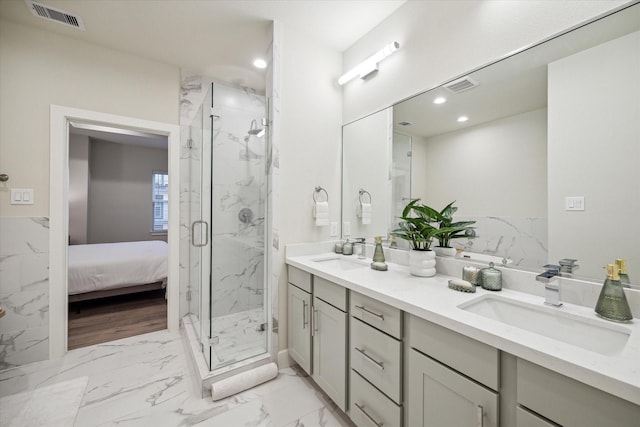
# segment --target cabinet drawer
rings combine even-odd
[[[351,318],[351,333],[350,338],[351,342],[350,355],[351,368],[355,370],[394,401],[399,404],[401,400],[402,349],[401,342],[387,335],[356,319]]]
[[[324,301],[345,312],[347,311],[347,289],[342,286],[338,285],[319,277],[314,276],[314,296]]]
[[[401,324],[402,322],[402,311],[364,295],[352,291],[350,302],[350,312],[352,316],[357,318],[388,334],[400,339],[402,338]]]
[[[516,427],[558,427],[558,425],[550,422],[520,407],[516,408]]]
[[[594,427],[599,426],[637,426],[640,419],[640,406],[607,393],[532,363],[518,359],[517,370],[517,389],[518,403],[561,425],[568,426]]]
[[[350,378],[350,417],[357,426],[370,427],[380,426],[389,427],[401,427],[402,408],[390,400],[365,380],[356,372],[352,370]]]
[[[312,291],[311,280],[311,274],[297,268],[289,265],[288,268],[288,282],[300,288],[309,293],[313,292]]]
[[[452,368],[468,376],[494,390],[498,390],[499,380],[499,351],[495,348],[414,316],[407,315],[409,339],[410,346]]]

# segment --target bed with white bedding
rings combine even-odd
[[[69,245],[68,258],[68,287],[69,301],[77,301],[162,288],[166,286],[167,272],[167,243],[163,241],[140,241],[130,242],[78,245]]]

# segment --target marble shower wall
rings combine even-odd
[[[49,351],[49,219],[42,217],[0,217],[0,306],[8,312],[0,321],[0,370],[16,366],[48,359]]]
[[[199,251],[193,250],[189,243],[191,222],[200,218],[200,195],[202,191],[200,161],[203,143],[209,143],[211,131],[213,135],[212,235],[212,275],[213,285],[212,296],[214,317],[245,311],[264,306],[264,287],[265,208],[267,193],[266,161],[268,149],[265,138],[247,134],[253,120],[260,129],[265,112],[265,97],[249,89],[216,82],[213,90],[215,102],[213,128],[209,130],[210,80],[183,71],[181,107],[181,115],[183,150],[183,169],[190,171],[190,176],[182,178],[181,223],[186,235],[181,253],[181,289],[185,290],[185,298],[182,304],[181,315],[192,313],[199,315],[200,281],[199,276],[200,266]],[[240,212],[246,213],[247,222],[240,221]],[[186,302],[186,294],[190,290],[191,302]],[[191,139],[191,148],[186,147]]]
[[[512,266],[537,269],[548,263],[547,259],[548,253],[548,239],[547,235],[548,223],[546,218],[485,217],[484,217],[456,217],[456,220],[463,221],[471,220],[476,221],[475,225],[477,237],[473,239],[456,239],[452,241],[452,246],[462,248],[466,251],[491,255],[512,260]]]

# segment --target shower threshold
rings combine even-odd
[[[217,381],[271,362],[273,357],[266,351],[261,354],[238,361],[215,369],[216,370],[210,371],[205,361],[200,348],[200,343],[195,332],[194,321],[189,314],[182,319],[181,326],[183,339],[191,359],[191,365],[193,372],[193,376],[196,389],[194,392],[203,398],[210,397],[211,384]]]

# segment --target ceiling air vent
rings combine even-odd
[[[29,0],[25,0],[26,4],[34,15],[44,19],[50,20],[75,28],[80,29],[84,31],[85,29],[84,25],[80,17],[71,14],[64,11]]]
[[[442,87],[454,93],[459,93],[473,88],[479,85],[478,83],[468,76],[466,76],[446,84]]]

